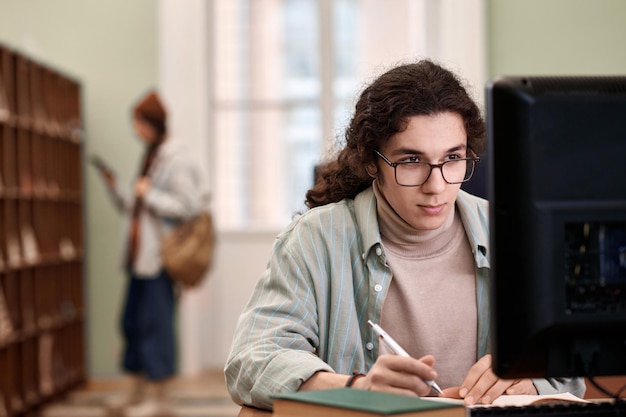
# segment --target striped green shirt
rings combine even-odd
[[[296,391],[303,382],[319,371],[349,374],[356,370],[366,373],[376,360],[379,340],[367,323],[368,319],[380,323],[382,308],[392,277],[391,271],[386,262],[378,225],[375,194],[370,187],[355,198],[311,209],[296,219],[277,236],[269,262],[239,319],[225,371],[227,387],[234,402],[262,408],[271,408],[272,396],[278,393]],[[478,319],[477,359],[489,352],[489,315],[488,202],[460,190],[456,204],[475,258]],[[564,388],[576,394],[575,387],[561,385],[573,381],[534,381],[541,394],[560,391]]]

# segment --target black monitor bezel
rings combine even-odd
[[[540,111],[552,111],[558,135],[559,126],[565,126],[569,108],[595,109],[597,105],[623,108],[626,119],[626,77],[561,77],[505,76],[492,79],[486,86],[486,110],[488,145],[488,172],[487,187],[490,206],[491,301],[493,307],[492,322],[492,349],[495,373],[504,378],[619,375],[626,374],[626,312],[577,314],[567,311],[560,279],[559,258],[564,251],[563,234],[564,224],[580,222],[626,222],[626,186],[619,186],[616,193],[609,187],[606,197],[590,188],[588,199],[579,187],[594,187],[593,182],[580,181],[580,176],[573,175],[581,184],[563,182],[565,188],[572,187],[572,193],[559,189],[554,191],[556,198],[538,197],[541,181],[548,181],[536,175],[546,163],[538,150],[541,133],[535,123]],[[600,126],[600,122],[607,120],[617,128],[626,127],[626,123],[614,117],[604,120],[601,112],[599,117],[591,118],[589,129],[595,124],[611,134],[612,126]],[[619,167],[616,176],[626,175],[626,151],[623,167]],[[585,146],[582,132],[579,138],[570,138],[578,146]],[[579,132],[567,130],[567,135],[576,136]],[[593,173],[603,172],[600,166]],[[618,144],[621,151],[626,145]]]

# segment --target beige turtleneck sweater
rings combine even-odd
[[[381,235],[387,263],[392,270],[393,278],[382,311],[381,325],[412,357],[419,358],[430,353],[436,358],[435,369],[439,375],[437,382],[441,388],[460,386],[470,367],[476,362],[477,326],[475,263],[460,217],[454,209],[439,229],[426,231],[417,230],[403,220],[390,206],[378,188],[376,180],[373,189],[377,198],[377,210]],[[391,353],[381,342],[380,354]]]

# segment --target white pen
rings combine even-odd
[[[390,349],[393,353],[399,355],[399,356],[410,357],[410,355],[390,336],[377,324],[373,323],[370,319],[368,321],[369,326],[380,336],[382,340]],[[443,395],[443,392],[440,388],[435,381],[429,380],[424,381],[435,390],[439,394]]]

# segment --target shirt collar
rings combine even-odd
[[[490,268],[489,255],[489,210],[488,201],[461,190],[457,197],[456,203],[469,241],[474,255],[477,267]]]
[[[354,203],[354,210],[357,224],[362,238],[364,251],[363,255],[367,256],[374,246],[381,244],[381,238],[378,224],[376,199],[372,188],[371,186],[355,196]]]

